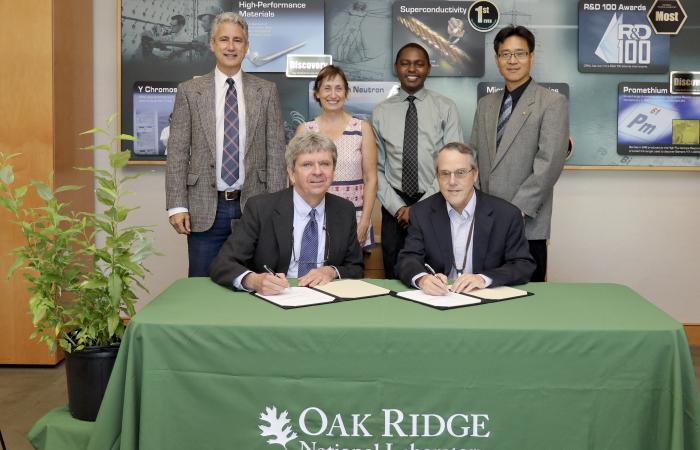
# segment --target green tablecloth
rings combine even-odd
[[[692,365],[682,325],[626,287],[609,284],[528,284],[534,296],[495,304],[441,311],[389,296],[286,311],[247,294],[231,292],[205,279],[179,280],[144,309],[130,322],[89,446],[90,450],[125,449],[220,449],[333,450],[534,449],[697,450],[700,446],[700,409]],[[403,289],[397,281],[377,281],[390,289]]]
[[[73,419],[70,414],[67,406],[63,406],[52,410],[44,416],[32,427],[27,436],[28,439],[34,448],[40,450],[82,450],[87,448],[88,443],[94,423]]]

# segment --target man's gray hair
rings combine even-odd
[[[476,150],[465,144],[457,142],[453,142],[447,144],[444,146],[434,154],[435,165],[437,171],[437,160],[438,156],[442,151],[449,150],[458,151],[459,153],[469,155],[471,158],[471,169],[478,169],[477,164],[477,154]]]
[[[293,169],[296,161],[299,155],[324,151],[328,151],[331,153],[334,169],[337,161],[337,148],[331,139],[318,133],[309,131],[298,134],[289,142],[285,155],[286,164],[288,169]]]
[[[210,39],[213,38],[218,28],[218,26],[224,23],[232,23],[238,25],[242,28],[245,38],[246,42],[248,42],[248,25],[246,21],[243,17],[236,13],[232,12],[223,12],[215,17],[213,25],[210,31]]]

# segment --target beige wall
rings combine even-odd
[[[565,171],[556,187],[549,271],[550,281],[587,282],[610,282],[628,285],[680,321],[686,323],[700,323],[700,298],[695,282],[700,276],[700,172]],[[133,199],[143,208],[134,215],[134,223],[156,225],[156,244],[167,256],[152,259],[148,265],[153,272],[146,283],[152,294],[142,296],[142,303],[147,302],[175,280],[186,275],[186,242],[169,228],[164,207],[164,168],[139,167],[131,170],[147,170],[147,174],[131,186],[137,194]],[[116,45],[116,11],[112,2],[95,2],[95,117],[97,122],[117,110]]]

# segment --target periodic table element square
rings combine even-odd
[[[672,133],[672,120],[680,118],[679,114],[676,110],[646,102],[641,102],[625,110],[618,120],[618,141],[621,136],[625,137],[632,143],[662,143],[662,138]]]

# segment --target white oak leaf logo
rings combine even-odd
[[[274,436],[274,438],[267,440],[267,444],[277,444],[283,446],[287,450],[286,444],[291,441],[297,438],[297,434],[293,432],[291,426],[289,425],[290,421],[287,417],[288,412],[285,410],[278,417],[276,406],[266,407],[265,412],[260,414],[260,420],[268,424],[269,425],[259,425],[259,429],[261,430],[261,436]]]

